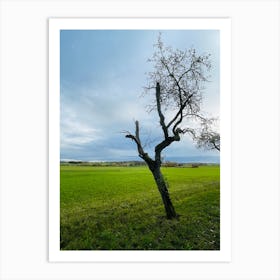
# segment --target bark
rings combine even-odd
[[[167,185],[164,178],[162,174],[159,166],[158,166],[151,170],[156,183],[162,199],[165,209],[166,215],[168,219],[173,219],[178,217],[176,213],[171,200],[169,194],[168,190]]]
[[[174,137],[169,137],[163,141],[155,147],[155,160],[151,159],[149,155],[143,149],[139,135],[139,123],[137,120],[135,123],[135,135],[127,134],[126,137],[132,139],[137,145],[138,152],[140,157],[146,162],[149,168],[152,173],[160,194],[163,202],[167,218],[170,219],[176,218],[178,217],[176,213],[171,200],[169,194],[166,182],[162,174],[160,169],[161,165],[161,158],[160,160],[162,150],[169,145],[174,141],[179,141],[180,139],[179,135],[173,136]]]
[[[168,129],[165,124],[165,118],[161,110],[160,96],[161,92],[160,91],[160,86],[158,82],[156,85],[156,94],[157,108],[158,114],[160,118],[160,124],[162,128],[165,138],[166,139],[167,139],[169,135],[168,134]]]
[[[180,124],[182,120],[182,112],[183,108],[179,110],[178,116],[177,116],[166,126],[165,122],[165,118],[161,109],[160,86],[158,82],[156,85],[156,93],[157,109],[160,120],[160,124],[164,134],[164,140],[155,146],[155,157],[153,160],[144,150],[141,141],[140,137],[139,128],[139,122],[135,120],[135,134],[128,133],[125,137],[132,139],[136,143],[139,156],[141,158],[146,162],[149,168],[152,173],[157,186],[159,191],[164,205],[167,218],[170,219],[176,218],[178,217],[176,213],[171,200],[169,194],[166,182],[162,174],[160,169],[161,165],[161,151],[175,141],[180,141],[179,131],[175,130],[179,123]],[[169,136],[168,128],[171,124],[175,122],[179,115],[181,115],[181,118],[178,120],[173,128],[173,136]]]

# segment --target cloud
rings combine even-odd
[[[79,117],[79,113],[75,109],[68,106],[63,106],[63,109],[61,111],[60,134],[60,141],[61,149],[68,148],[73,148],[75,149],[80,148],[84,145],[89,143],[98,141],[102,139],[101,132],[100,130],[93,127],[86,123],[81,121]]]
[[[88,32],[83,33],[82,37],[78,31],[73,33],[69,31],[61,49],[61,94],[60,98],[61,108],[60,126],[61,130],[61,158],[66,158],[86,160],[125,159],[137,158],[138,154],[134,143],[125,137],[121,132],[126,130],[134,133],[135,127],[133,122],[137,119],[140,123],[141,140],[152,157],[154,150],[154,145],[162,139],[162,132],[160,128],[158,117],[156,111],[149,114],[145,111],[150,97],[139,98],[142,92],[142,87],[146,82],[145,75],[150,69],[150,65],[146,63],[157,33],[143,31],[139,32]],[[168,155],[177,156],[184,154],[201,154],[189,140],[184,140],[173,144],[163,152]],[[176,34],[169,30],[167,38],[171,40],[168,44],[172,44],[172,39],[180,41],[179,49],[188,40],[186,36],[180,36],[180,30]],[[211,111],[216,111],[217,94],[213,94],[214,98],[210,98],[211,104]],[[110,44],[105,44],[106,40],[117,46],[113,50]],[[66,47],[75,43],[75,49]],[[213,90],[218,89],[217,85],[213,84]],[[123,36],[122,40],[117,36]],[[103,45],[98,45],[101,41]]]

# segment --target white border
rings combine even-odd
[[[279,157],[279,94],[280,4],[279,0],[183,0],[162,1],[152,0],[111,1],[43,0],[0,0],[0,7],[0,108],[1,122],[0,129],[1,159],[0,192],[0,279],[56,280],[101,279],[129,280],[133,279],[176,280],[242,280],[280,280],[280,245]],[[48,261],[48,144],[48,17],[148,17],[221,17],[228,16],[232,18],[232,261],[228,263],[91,263],[52,263]],[[14,162],[19,159],[25,159],[18,165]],[[265,132],[256,136],[260,128]],[[259,72],[260,67],[268,72]]]
[[[202,262],[227,262],[231,260],[231,171],[231,87],[231,75],[230,71],[231,67],[231,52],[230,19],[196,19],[174,18],[172,19],[132,18],[115,19],[49,19],[49,109],[50,107],[49,116],[49,260],[54,262],[61,261],[89,262],[87,261],[100,262],[122,261],[129,262]],[[221,82],[220,86],[221,104],[220,116],[221,120],[221,125],[220,129],[222,141],[221,156],[221,222],[220,234],[221,238],[220,251],[60,251],[59,204],[59,128],[59,105],[60,87],[59,82],[60,56],[60,30],[68,30],[121,29],[201,29],[211,29],[220,30],[220,63]]]

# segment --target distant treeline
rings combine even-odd
[[[110,166],[125,167],[129,167],[146,166],[146,163],[143,161],[130,161],[102,162],[96,162],[76,161],[61,161],[60,164],[65,166],[65,165],[69,166],[73,165],[74,166],[84,166],[103,167]],[[212,163],[180,163],[169,161],[167,161],[163,163],[162,164],[163,167],[189,167],[196,168],[200,166],[218,165],[220,164]]]

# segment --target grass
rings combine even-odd
[[[147,167],[95,167],[73,166],[61,166],[60,205],[61,250],[219,250],[220,246],[220,183],[219,176],[220,170],[218,166],[202,166],[198,168],[162,168],[163,173],[168,182],[170,195],[177,212],[180,216],[178,220],[166,220],[163,205],[158,191],[152,177]]]

